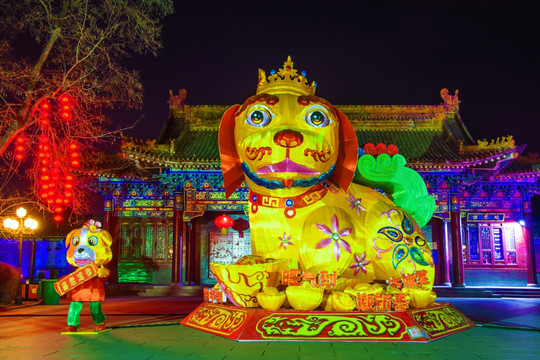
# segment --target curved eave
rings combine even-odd
[[[150,167],[155,167],[177,169],[204,169],[202,168],[216,169],[221,167],[219,159],[186,158],[170,158],[155,156],[150,154],[131,151],[132,152],[124,152],[125,157],[132,160],[146,163]]]

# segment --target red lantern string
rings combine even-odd
[[[21,135],[16,138],[15,143],[15,147],[14,156],[17,161],[21,162],[24,157],[24,156],[26,149],[26,143],[27,141],[23,134]]]
[[[66,121],[71,120],[72,115],[71,108],[71,103],[70,98],[66,95],[62,95],[60,98],[60,102],[59,106],[60,116],[61,119]]]
[[[70,140],[68,136],[59,135],[55,126],[51,126],[51,122],[69,122],[73,120],[74,114],[73,110],[77,108],[76,104],[72,98],[66,94],[62,94],[59,98],[42,100],[35,113],[39,127],[40,133],[38,139],[38,146],[34,164],[37,174],[37,189],[39,196],[42,200],[54,214],[53,219],[58,223],[64,219],[63,213],[73,201],[74,195],[74,176],[71,169],[80,167],[80,145]],[[15,159],[21,161],[26,150],[26,142],[22,136],[15,141]]]
[[[69,144],[68,149],[68,153],[69,161],[72,167],[78,167],[80,164],[79,158],[80,154],[78,150],[79,148],[78,144],[74,142],[73,142]]]

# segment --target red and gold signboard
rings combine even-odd
[[[204,303],[182,321],[184,325],[206,331],[211,333],[229,338],[233,338],[239,336],[239,331],[243,330],[247,319],[247,311],[248,310],[231,306],[215,305],[207,303]]]
[[[182,320],[181,324],[233,340],[240,341],[380,341],[403,342],[427,342],[476,326],[468,318],[448,303],[438,303],[420,310],[375,312],[371,311],[332,312],[318,311],[298,311],[286,309],[275,311],[269,311],[259,308],[240,308],[228,305],[204,303]]]
[[[30,300],[38,299],[37,291],[38,287],[38,285],[36,284],[23,284],[22,287],[22,295],[23,293],[25,299]]]
[[[90,264],[78,269],[74,272],[59,279],[54,285],[55,290],[60,296],[64,295],[78,286],[91,279],[97,276],[98,267],[93,263]]]
[[[413,311],[410,312],[416,322],[424,329],[431,338],[439,338],[471,327],[471,322],[455,308],[446,306],[439,306]]]

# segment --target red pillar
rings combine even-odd
[[[111,248],[113,255],[111,261],[107,265],[107,266],[111,272],[111,275],[108,280],[109,283],[116,284],[118,283],[118,260],[119,256],[120,240],[117,218],[114,217],[113,201],[110,197],[106,197],[104,203],[104,211],[103,228],[111,234],[113,241]]]
[[[531,202],[528,200],[523,200],[523,215],[525,223],[524,230],[525,242],[527,254],[527,287],[538,287],[536,272],[536,265],[534,244],[533,231],[533,227],[531,207]]]
[[[187,251],[187,272],[189,275],[189,280],[187,281],[190,286],[195,284],[196,248],[196,241],[197,237],[196,228],[196,219],[192,218],[190,221],[189,234],[189,248]]]
[[[433,217],[428,224],[431,226],[432,232],[432,238],[433,250],[437,251],[437,264],[435,268],[435,274],[434,285],[438,285],[449,286],[451,285],[446,274],[447,274],[447,257],[446,240],[447,242],[445,231],[444,221],[439,218]]]
[[[451,239],[449,235],[449,221],[444,220],[443,229],[444,245],[443,243],[444,251],[444,255],[443,260],[445,264],[445,268],[443,273],[444,281],[444,286],[452,286],[450,275],[450,271],[449,267],[450,261],[450,253],[449,248],[450,250]]]
[[[453,267],[452,272],[454,277],[452,286],[457,287],[465,287],[464,278],[464,270],[462,248],[462,236],[461,238],[462,231],[461,220],[460,197],[456,194],[451,194],[451,200],[450,227],[452,246]]]
[[[104,202],[104,211],[103,228],[111,234],[111,230],[113,213],[112,199],[108,198],[106,198]]]
[[[179,285],[183,285],[182,278],[182,267],[183,255],[182,251],[183,245],[183,211],[174,209],[174,220],[173,229],[173,253],[172,276],[172,282]]]

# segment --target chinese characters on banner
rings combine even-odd
[[[357,309],[360,311],[406,311],[409,307],[409,299],[406,294],[401,293],[391,294],[379,293],[381,294],[365,294],[357,293]]]
[[[61,296],[74,289],[78,286],[91,279],[97,276],[97,266],[93,263],[85,266],[68,275],[63,277],[57,281],[54,285],[55,291]]]
[[[357,293],[357,309],[360,311],[406,311],[409,307],[409,297],[403,293],[388,294],[390,293],[370,294],[365,294]],[[327,287],[334,288],[337,284],[337,272],[322,271],[318,273],[311,273],[296,269],[282,271],[282,284],[290,286],[298,286],[304,281],[309,281],[313,287]],[[408,288],[419,288],[430,283],[427,274],[427,270],[421,270],[413,274],[407,274],[400,278],[391,278],[386,281],[389,286],[397,289]]]
[[[429,284],[429,280],[427,277],[427,270],[420,270],[413,274],[407,274],[400,278],[391,278],[385,282],[388,284],[388,285],[397,289],[400,289],[404,287],[421,287]]]
[[[330,273],[327,271],[322,271],[318,273],[314,273],[304,272],[299,269],[292,269],[283,271],[282,276],[282,284],[292,286],[299,286],[302,281],[309,281],[313,287],[327,287],[334,288],[337,284],[337,274],[335,271]]]
[[[205,288],[203,289],[204,293],[204,301],[208,303],[219,304],[226,302],[226,298],[220,288]]]

